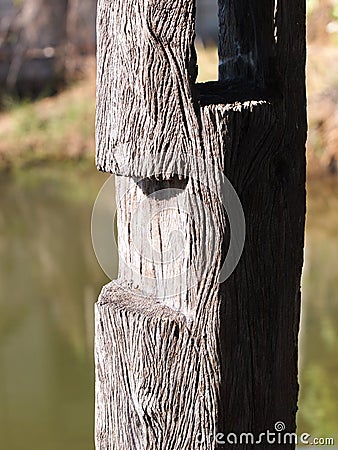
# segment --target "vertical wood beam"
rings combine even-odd
[[[196,59],[193,47],[195,5],[193,0],[117,0],[110,2],[98,0],[97,168],[116,174],[120,264],[118,279],[104,287],[96,307],[96,449],[208,449],[225,448],[252,449],[259,445],[252,442],[220,445],[216,433],[253,433],[256,438],[282,420],[288,433],[294,432],[298,393],[297,374],[297,346],[305,207],[305,150],[306,128],[305,90],[305,1],[285,0],[257,2],[220,0],[220,81],[196,85]],[[241,207],[245,214],[246,240],[239,264],[226,280],[221,277],[234,241],[240,254]],[[241,201],[241,206],[230,190],[224,190],[225,176],[230,180]],[[293,449],[295,444],[274,442],[273,448]],[[230,197],[236,200],[234,209],[224,208]],[[272,448],[264,439],[259,448]]]

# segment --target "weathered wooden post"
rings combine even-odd
[[[306,128],[305,93],[305,0],[254,1],[250,0],[219,0],[220,36],[219,54],[220,60],[219,81],[196,85],[197,68],[194,47],[195,0],[98,0],[97,163],[98,169],[116,174],[120,266],[118,279],[103,288],[96,309],[96,448],[100,450],[254,448],[295,448],[294,443],[283,439],[283,432],[274,443],[259,435],[265,432],[294,431],[298,389],[297,376],[297,347],[305,206],[305,150]],[[231,181],[241,201],[246,220],[246,239],[242,256],[235,270],[231,273],[241,253],[244,233],[241,209],[223,174]]]

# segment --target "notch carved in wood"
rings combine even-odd
[[[141,188],[143,193],[149,197],[150,196],[159,200],[167,200],[183,192],[187,186],[189,179],[187,178],[180,177],[177,175],[173,175],[172,177],[163,179],[161,176],[148,178],[139,179],[135,179],[137,186]]]
[[[99,170],[126,176],[149,177],[159,173],[168,178],[176,173],[182,173],[188,177],[192,159],[196,156],[204,156],[203,134],[200,109],[206,102],[222,104],[250,101],[264,101],[275,95],[277,81],[276,12],[274,1],[254,2],[247,0],[219,0],[220,16],[219,66],[220,83],[215,82],[205,86],[196,86],[197,64],[194,45],[195,31],[195,0],[120,0],[108,1],[100,0],[98,4],[97,32],[98,36],[97,118],[96,123],[97,153],[96,160]]]

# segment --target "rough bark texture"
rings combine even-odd
[[[183,160],[179,171],[185,171],[188,158],[194,156],[199,148],[199,129],[192,96],[191,87],[196,75],[195,61],[193,48],[194,32],[194,1],[160,0],[119,0],[112,2],[101,1],[98,5],[98,50],[97,143],[97,164],[99,169],[123,175],[134,176],[151,176],[154,172],[163,173],[163,167],[169,175],[177,172],[177,156]]]
[[[268,2],[259,10],[255,2],[220,0],[220,81],[195,86],[194,31],[194,2],[185,0],[170,2],[145,0],[108,2],[100,0],[98,16],[99,55],[98,60],[97,160],[99,169],[116,173],[120,263],[119,279],[104,287],[96,307],[96,449],[162,449],[271,448],[267,442],[258,443],[217,444],[217,434],[252,432],[257,440],[260,433],[275,430],[275,422],[283,421],[289,434],[294,431],[297,405],[297,347],[305,206],[305,149],[306,127],[305,94],[305,5],[303,0]],[[224,283],[218,284],[219,273],[235,230],[229,227],[230,220],[222,204],[223,187],[222,172],[231,181],[241,200],[246,220],[246,241],[241,259],[234,273]],[[276,441],[271,447],[294,449],[294,444],[282,444]]]

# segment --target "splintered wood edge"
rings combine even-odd
[[[183,314],[176,311],[161,303],[156,297],[146,296],[140,291],[128,287],[117,280],[115,280],[104,286],[96,303],[96,307],[97,311],[101,311],[102,309],[106,309],[118,311],[122,311],[150,319],[174,321],[177,323],[186,324],[186,318]]]

